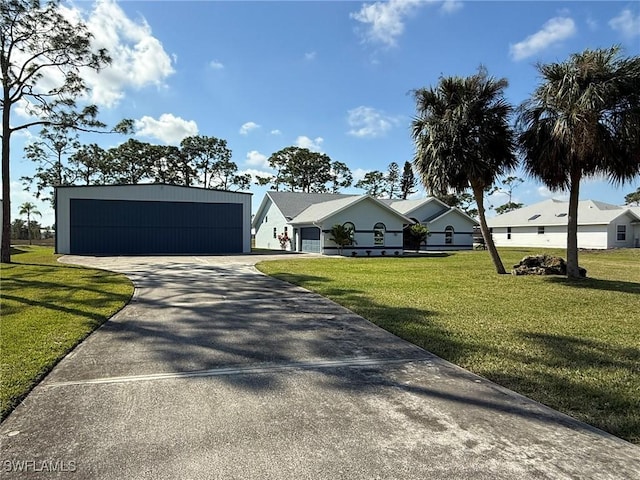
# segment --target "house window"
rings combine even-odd
[[[268,216],[265,216],[264,219],[264,223],[267,223],[268,221]]]
[[[507,227],[507,239],[510,240],[511,238],[511,227]]]
[[[451,226],[447,226],[445,229],[445,244],[450,245],[448,244],[453,244],[454,230],[455,229]]]
[[[354,244],[355,232],[355,225],[351,222],[347,222],[343,224],[343,226],[344,228],[350,231],[350,237],[351,241],[350,245],[352,245]]]
[[[277,229],[275,226],[273,229],[273,238],[276,239],[277,237]]]
[[[386,228],[384,224],[382,223],[376,223],[374,227],[374,245],[377,246],[384,246],[385,234]]]
[[[284,228],[284,234],[288,236],[288,228],[286,225]]]
[[[538,226],[538,234],[541,235],[545,233],[545,226]]]
[[[617,241],[623,242],[626,241],[626,225],[617,225]]]

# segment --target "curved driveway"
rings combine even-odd
[[[315,294],[260,274],[252,264],[270,257],[249,255],[233,257],[64,257],[62,261],[127,273],[137,287],[132,302],[67,356],[1,425],[2,477],[97,479],[526,479],[640,479],[640,449],[464,371],[384,331],[351,312]]]

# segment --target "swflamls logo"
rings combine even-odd
[[[77,463],[73,460],[68,461],[62,460],[14,460],[2,460],[2,470],[5,472],[75,472],[77,468]]]

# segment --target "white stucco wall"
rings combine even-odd
[[[267,199],[268,204],[261,214],[259,218],[254,219],[254,225],[256,225],[255,238],[255,247],[259,248],[277,250],[281,250],[281,246],[279,241],[277,235],[284,233],[286,226],[289,238],[293,238],[293,229],[288,223],[286,219],[272,201]],[[274,227],[276,231],[276,238],[273,238]],[[291,250],[291,245],[288,245],[287,250]]]
[[[429,230],[430,235],[427,239],[426,250],[448,250],[471,249],[473,246],[473,233],[474,223],[464,216],[455,212],[449,214],[432,222],[425,224]],[[453,227],[454,231],[453,240],[452,244],[446,244],[445,239],[445,229],[449,226]]]
[[[356,243],[353,248],[345,248],[343,254],[349,256],[353,250],[360,255],[366,255],[366,249],[371,250],[371,256],[380,255],[383,249],[387,255],[393,255],[395,251],[403,254],[403,241],[402,230],[405,222],[393,212],[372,201],[366,199],[328,218],[323,221],[321,239],[323,246],[332,247],[337,246],[328,239],[332,236],[324,231],[331,229],[335,224],[354,223],[356,230],[355,237]],[[376,246],[374,239],[374,225],[379,222],[385,224],[384,246]],[[323,254],[334,255],[339,254],[335,248],[323,249]]]
[[[637,223],[633,225],[632,232],[633,241],[632,246],[636,248],[640,248],[640,223]]]
[[[70,199],[76,199],[151,201],[184,202],[221,203],[237,203],[243,205],[243,252],[247,253],[251,251],[251,194],[170,185],[148,184],[141,185],[118,185],[100,186],[58,187],[56,191],[56,253],[70,253]]]
[[[607,248],[629,248],[635,246],[635,226],[632,222],[632,220],[628,215],[623,215],[610,224],[608,228],[608,244]],[[618,225],[624,225],[626,228],[626,239],[622,241],[617,240],[617,229]]]
[[[567,230],[566,226],[546,226],[543,234],[538,234],[538,226],[511,227],[511,240],[507,239],[507,227],[493,227],[493,238],[496,246],[529,247],[554,248],[566,248],[567,240]],[[606,225],[585,225],[578,227],[578,247],[586,249],[606,249],[608,244],[608,230]]]

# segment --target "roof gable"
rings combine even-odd
[[[358,198],[359,195],[324,193],[281,192],[270,191],[266,194],[280,211],[287,220],[291,220],[308,208],[316,204],[347,198]]]
[[[451,214],[456,214],[472,223],[474,226],[479,224],[479,222],[465,213],[459,209],[455,207],[450,207],[447,211],[441,212],[426,220],[426,223],[435,222]]]
[[[337,214],[353,206],[362,202],[370,202],[394,215],[398,217],[405,223],[412,223],[411,220],[390,207],[385,203],[369,195],[359,195],[357,196],[349,196],[324,202],[317,203],[310,206],[302,212],[291,221],[292,224],[317,223],[321,223],[328,218]]]
[[[427,204],[431,203],[435,203],[439,204],[444,208],[449,209],[450,206],[438,199],[434,197],[427,197],[422,199],[402,200],[387,200],[389,199],[380,200],[389,206],[403,215],[410,216],[411,213],[417,210],[421,207]]]

